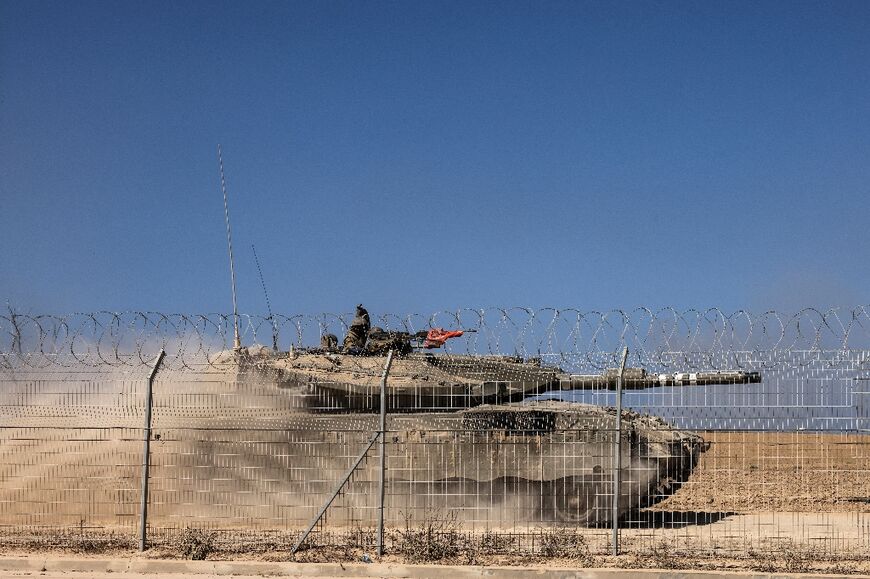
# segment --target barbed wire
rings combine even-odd
[[[763,354],[799,351],[840,351],[870,349],[870,312],[867,305],[848,310],[807,308],[794,313],[771,311],[755,314],[742,309],[729,313],[718,308],[679,310],[673,308],[596,311],[548,308],[495,308],[440,311],[427,315],[373,314],[371,323],[386,330],[413,333],[431,328],[466,329],[463,337],[449,341],[444,351],[455,354],[502,355],[564,359],[579,357],[607,360],[626,346],[637,360],[659,359],[674,351],[693,357],[721,357],[729,353],[745,352]],[[0,365],[10,368],[63,366],[106,367],[135,367],[151,364],[161,348],[167,352],[167,367],[197,367],[209,362],[219,353],[233,348],[233,315],[224,314],[168,314],[157,312],[101,312],[60,315],[19,314],[11,311],[0,315]],[[242,345],[272,344],[273,331],[277,329],[279,349],[285,350],[319,346],[321,336],[330,333],[340,337],[347,332],[353,313],[324,313],[313,315],[239,315]]]

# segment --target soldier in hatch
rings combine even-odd
[[[346,353],[359,353],[364,349],[371,327],[369,315],[366,309],[361,304],[356,307],[356,313],[349,328],[343,344],[343,351]]]

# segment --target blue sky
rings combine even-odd
[[[766,309],[868,303],[870,239],[866,232],[870,195],[870,7],[868,2],[494,2],[380,3],[346,2],[0,2],[0,297],[21,311],[56,312],[145,309],[172,312],[227,312],[231,307],[216,148],[223,144],[242,312],[266,310],[250,244],[257,247],[274,310],[284,313],[346,311],[362,301],[374,312],[429,312],[445,308],[497,306],[631,308],[637,305]]]

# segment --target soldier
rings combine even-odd
[[[331,333],[327,333],[321,336],[320,346],[323,351],[328,352],[338,352],[338,339],[336,335]]]
[[[351,323],[343,344],[343,351],[347,353],[357,353],[362,351],[365,346],[371,326],[368,312],[360,303],[356,308],[356,314]]]

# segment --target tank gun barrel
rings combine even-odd
[[[627,368],[623,377],[623,388],[630,390],[665,387],[704,385],[739,384],[761,383],[761,376],[759,372],[736,371],[698,372],[684,372],[653,374],[649,374],[642,368]],[[560,377],[558,386],[554,390],[592,390],[599,389],[616,390],[619,370],[609,369],[600,374],[567,374]]]
[[[471,384],[469,394],[481,403],[499,403],[509,401],[517,401],[548,392],[578,390],[616,390],[618,379],[618,369],[609,369],[599,374],[568,374],[539,367],[537,371],[504,380],[486,380]],[[701,372],[682,372],[658,374],[647,374],[645,370],[640,368],[626,368],[623,378],[623,390],[636,390],[660,387],[761,383],[761,375],[757,372],[735,371]]]

